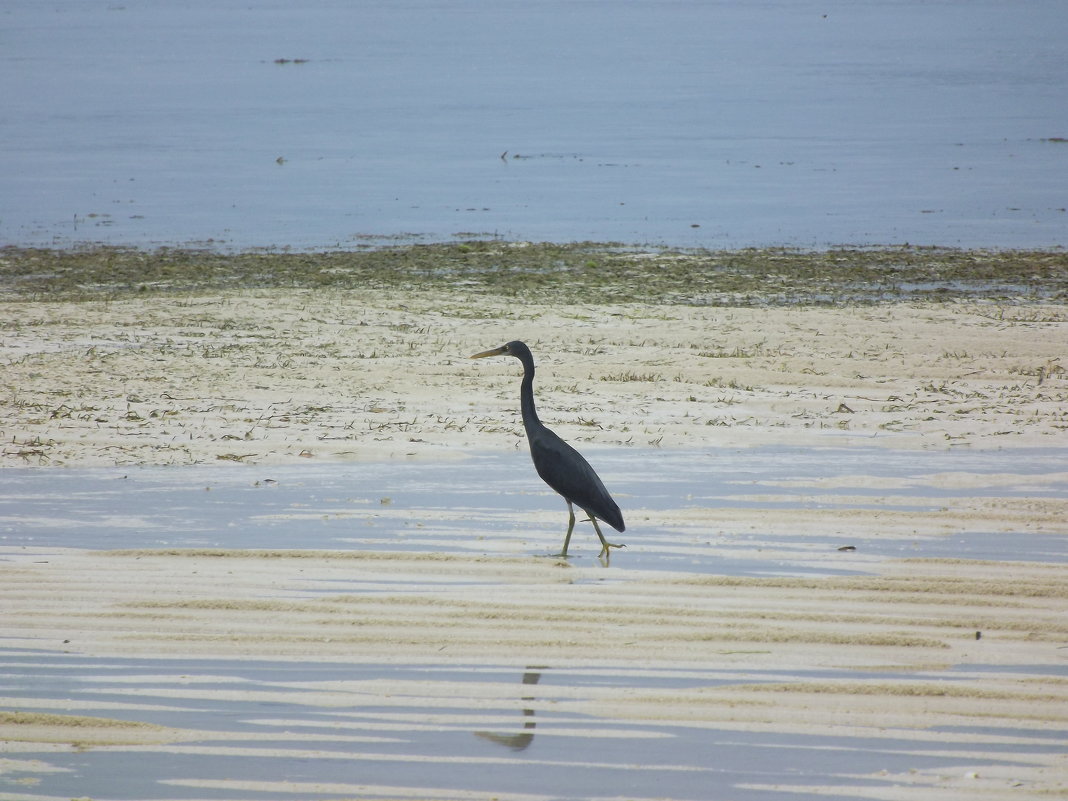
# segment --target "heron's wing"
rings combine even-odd
[[[594,470],[580,453],[547,428],[542,427],[532,436],[528,430],[528,438],[532,460],[539,475],[551,488],[576,505],[622,532],[625,527],[622,515],[617,505]]]

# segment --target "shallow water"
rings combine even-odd
[[[126,719],[203,731],[196,741],[167,747],[102,747],[47,756],[53,771],[34,790],[52,796],[167,800],[210,790],[211,798],[242,799],[269,797],[328,798],[340,792],[378,798],[372,788],[399,787],[500,794],[535,792],[561,800],[611,797],[695,799],[727,797],[745,800],[826,797],[816,794],[774,791],[773,786],[806,783],[893,786],[893,773],[942,769],[950,762],[956,772],[995,765],[1024,765],[1014,754],[1026,740],[1028,753],[1061,754],[1067,733],[1021,727],[1012,729],[946,728],[941,737],[923,741],[886,735],[868,737],[731,730],[710,724],[693,727],[598,718],[566,710],[576,691],[708,687],[743,680],[730,670],[639,670],[622,666],[590,669],[485,664],[441,667],[232,660],[102,659],[69,655],[0,652],[0,675],[7,693],[77,705],[81,714],[117,714]],[[755,671],[744,676],[745,683],[849,678],[849,671]],[[966,673],[864,672],[865,679],[959,681]],[[485,683],[502,686],[500,701],[486,705]],[[1028,675],[1066,675],[1049,667],[1020,670]],[[964,742],[984,756],[972,758],[958,754]],[[383,697],[380,683],[387,679],[394,693]],[[887,779],[860,778],[887,771]]]
[[[392,664],[352,655],[271,659],[100,657],[0,643],[0,694],[9,708],[136,721],[200,732],[174,743],[29,750],[36,763],[9,769],[5,781],[31,776],[39,796],[119,799],[409,797],[434,798],[452,792],[582,799],[605,797],[700,799],[727,797],[747,801],[827,797],[801,788],[846,786],[873,789],[899,787],[900,775],[1023,768],[1034,758],[1062,753],[1068,732],[1020,720],[1019,726],[944,726],[935,733],[898,727],[859,734],[718,726],[714,716],[686,724],[592,713],[617,695],[755,684],[846,680],[950,686],[1001,673],[1029,682],[1068,678],[1068,665],[959,665],[907,670],[738,666],[736,652],[724,649],[713,663],[678,667],[615,663],[610,653],[596,665],[513,664],[508,662]],[[565,517],[563,503],[541,487],[525,453],[477,454],[447,464],[419,462],[200,467],[5,470],[0,488],[0,544],[31,553],[56,548],[290,548],[462,553],[494,558],[547,554],[558,545]],[[588,451],[628,516],[627,549],[614,554],[600,581],[611,581],[615,567],[758,576],[860,573],[872,566],[838,550],[840,537],[771,527],[771,514],[817,507],[835,515],[866,508],[920,510],[953,507],[962,497],[1045,498],[1065,495],[1064,450],[898,452],[875,449],[632,450],[616,448]],[[1068,558],[1068,535],[962,529],[946,535],[934,530],[857,540],[865,558],[910,556],[1063,562]],[[440,590],[431,574],[362,575],[305,584],[302,593],[425,593]],[[769,514],[769,530],[735,531],[715,518],[753,509]],[[585,526],[572,541],[574,564],[597,565],[595,539]],[[676,516],[707,509],[689,528]],[[68,636],[85,641],[74,618]]]
[[[93,0],[9,0],[0,11],[0,242],[25,245],[97,242],[140,245],[207,243],[217,247],[351,248],[382,242],[501,236],[509,239],[647,242],[710,247],[910,243],[956,246],[1045,247],[1068,244],[1065,187],[1068,183],[1068,53],[1062,44],[1068,13],[1062,0],[956,0],[949,2],[629,2],[361,2],[216,2],[119,4]]]
[[[160,547],[345,549],[483,554],[491,556],[549,554],[560,546],[567,521],[565,503],[539,480],[525,452],[503,454],[478,453],[458,462],[403,461],[262,466],[146,467],[5,470],[0,492],[0,545],[107,549]],[[862,509],[932,512],[953,506],[958,498],[1056,498],[1068,495],[1068,455],[1061,449],[906,451],[854,448],[677,451],[618,449],[590,449],[588,454],[629,519],[627,533],[617,536],[605,525],[606,535],[629,546],[614,556],[616,563],[629,567],[744,575],[852,571],[848,559],[812,562],[843,547],[858,547],[868,556],[913,556],[1062,562],[1068,559],[1068,530],[1062,535],[963,529],[946,536],[931,530],[903,534],[888,532],[860,543],[840,534],[781,533],[781,527],[735,531],[716,518],[729,512],[766,510],[769,515],[796,510],[820,510],[843,514]],[[596,556],[592,529],[580,521],[572,542],[571,557],[588,562]],[[670,513],[697,510],[697,520],[683,526]],[[962,487],[954,476],[970,476]]]

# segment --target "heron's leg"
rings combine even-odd
[[[600,557],[609,556],[609,548],[620,548],[627,547],[623,544],[614,544],[607,541],[600,530],[597,520],[591,514],[589,518],[592,523],[602,544],[602,550],[599,555]]]
[[[573,504],[569,501],[567,502],[569,513],[569,523],[562,550],[559,556],[566,557],[569,544],[573,531],[576,519],[573,508]]]

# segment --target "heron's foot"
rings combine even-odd
[[[602,549],[599,555],[599,558],[606,558],[610,556],[610,549],[614,548],[618,549],[627,547],[625,544],[616,544],[605,541],[607,540],[602,540]]]

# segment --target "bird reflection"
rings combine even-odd
[[[514,734],[502,734],[493,732],[481,731],[474,732],[475,736],[509,748],[514,751],[523,751],[532,743],[536,724],[534,720],[534,710],[528,707],[522,710],[524,721],[522,731]],[[536,685],[539,681],[543,667],[529,666],[522,679],[522,685]],[[521,701],[534,701],[534,695],[522,696]]]

